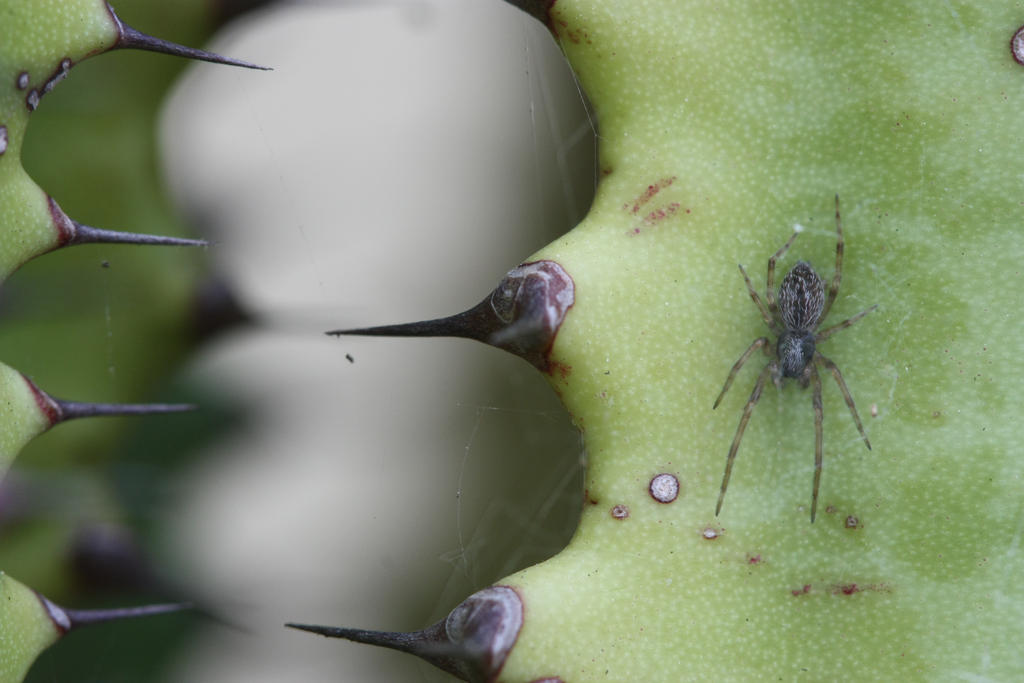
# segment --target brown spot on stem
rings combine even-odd
[[[617,520],[626,520],[630,515],[629,508],[623,504],[617,504],[611,508],[610,513],[612,517]]]
[[[850,515],[845,518],[844,524],[845,528],[850,529],[855,529],[861,527],[860,522],[858,518],[854,515]]]
[[[722,528],[711,526],[707,526],[701,531],[701,535],[705,540],[712,541],[717,540],[724,533],[724,529]]]

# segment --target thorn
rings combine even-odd
[[[452,316],[416,322],[363,328],[333,330],[325,333],[332,336],[351,335],[420,337],[452,336],[476,340],[518,355],[543,371],[549,370],[548,358],[555,338],[568,310],[574,304],[574,283],[568,273],[555,261],[539,261],[522,265],[510,271],[488,297],[472,308]]]
[[[522,601],[515,589],[505,586],[493,586],[473,594],[459,605],[445,618],[424,630],[409,632],[391,632],[290,623],[285,626],[324,636],[379,646],[410,653],[463,680],[470,681],[490,681],[496,678],[518,637],[523,621]]]
[[[88,417],[139,415],[186,412],[196,410],[198,406],[191,404],[138,404],[92,403],[73,401],[54,398],[40,388],[26,376],[21,375],[35,396],[37,405],[49,420],[50,426],[73,419]]]
[[[92,243],[116,243],[146,245],[179,246],[192,246],[209,247],[209,242],[205,240],[123,232],[105,229],[97,228],[72,221],[75,227],[73,236],[63,245],[72,245]]]
[[[269,71],[271,68],[205,51],[184,46],[145,34],[124,23],[108,5],[109,12],[115,23],[118,33],[118,37],[111,49],[135,49],[155,52],[215,63],[242,67],[251,69]]]
[[[91,243],[117,243],[174,246],[210,246],[207,240],[161,236],[122,232],[98,228],[82,224],[68,217],[52,197],[48,197],[49,209],[58,234],[57,247]]]
[[[65,400],[49,397],[56,407],[56,418],[54,422],[62,422],[74,419],[89,417],[97,417],[139,415],[187,412],[196,410],[197,406],[193,404],[128,404],[106,403],[90,403]]]
[[[36,593],[58,631],[63,634],[83,626],[118,620],[151,616],[176,612],[193,608],[190,603],[169,603],[120,608],[102,609],[66,609],[54,603],[41,594]]]
[[[431,638],[431,629],[409,632],[399,632],[377,631],[351,628],[291,623],[285,623],[286,627],[313,633],[330,638],[340,638],[360,643],[373,645],[415,654],[429,648],[428,643],[436,642],[440,651],[441,642]]]

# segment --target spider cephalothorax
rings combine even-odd
[[[817,346],[838,331],[851,325],[877,307],[872,307],[840,323],[820,331],[818,327],[827,315],[837,296],[841,279],[844,244],[837,194],[835,201],[837,239],[835,272],[826,296],[824,281],[808,262],[798,261],[783,279],[776,298],[774,290],[775,262],[785,254],[797,237],[798,231],[768,260],[765,300],[755,291],[743,266],[739,266],[749,293],[767,325],[776,336],[774,346],[767,336],[755,340],[734,364],[714,405],[718,406],[742,366],[757,349],[763,349],[766,354],[775,356],[762,370],[744,410],[728,455],[715,514],[720,512],[736,455],[747,423],[769,377],[780,389],[785,378],[795,378],[803,388],[813,386],[812,403],[815,415],[815,464],[811,511],[811,522],[815,518],[821,474],[823,445],[821,384],[818,367],[823,367],[831,373],[841,392],[867,448],[871,448],[851,395],[837,366],[817,350]]]

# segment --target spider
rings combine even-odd
[[[744,363],[759,349],[772,358],[759,375],[743,412],[728,454],[715,514],[720,512],[737,452],[749,419],[769,376],[779,390],[786,378],[795,378],[803,389],[812,386],[812,403],[815,421],[815,461],[811,513],[811,523],[815,520],[822,466],[823,436],[822,388],[818,368],[822,367],[833,375],[868,450],[871,446],[856,409],[854,401],[837,365],[818,351],[816,347],[837,332],[850,326],[877,308],[877,304],[838,324],[817,331],[837,297],[841,280],[844,245],[840,216],[839,198],[836,194],[835,209],[837,239],[835,271],[826,298],[823,279],[806,261],[798,261],[780,283],[777,300],[773,291],[776,262],[787,252],[798,236],[799,230],[768,260],[765,300],[760,297],[743,267],[739,266],[751,298],[759,310],[764,321],[778,339],[774,344],[766,337],[757,338],[733,365],[713,407],[717,408]]]

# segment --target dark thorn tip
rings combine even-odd
[[[184,46],[145,34],[125,24],[115,17],[118,23],[119,37],[112,49],[135,49],[155,52],[197,60],[241,67],[251,69],[268,71],[272,68],[198,49]]]

